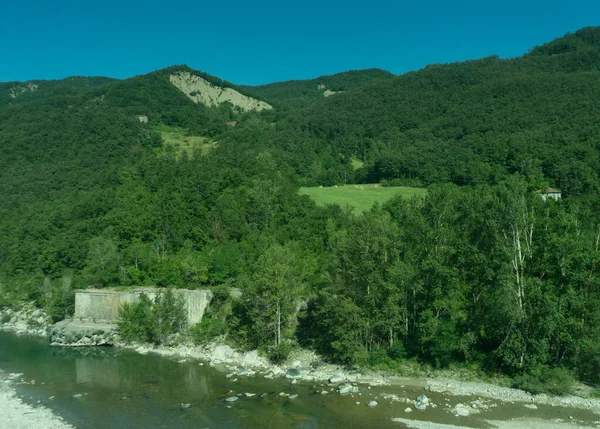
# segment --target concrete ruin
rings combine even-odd
[[[164,289],[154,288],[137,288],[132,290],[122,291],[95,289],[79,290],[75,292],[75,307],[74,320],[82,322],[88,322],[112,324],[117,323],[119,318],[119,309],[125,303],[130,303],[137,302],[140,298],[141,294],[146,294],[153,302],[160,291],[164,291]],[[187,324],[191,326],[201,321],[204,313],[213,296],[211,290],[195,290],[173,289],[175,294],[183,297],[187,312]]]

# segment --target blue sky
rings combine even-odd
[[[0,81],[61,78],[73,75],[99,75],[123,78],[145,73],[171,65],[183,63],[239,84],[255,84],[294,79],[305,79],[352,69],[381,68],[399,74],[433,63],[444,63],[479,58],[495,54],[505,57],[520,56],[534,46],[589,25],[600,25],[600,0],[543,0],[454,1],[450,0],[390,1],[371,0],[362,2],[305,0],[301,2],[275,1],[127,1],[8,0],[3,6],[0,27]]]

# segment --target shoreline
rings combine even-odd
[[[600,399],[571,395],[565,396],[533,395],[524,391],[491,383],[483,380],[471,381],[441,375],[405,376],[369,370],[349,371],[337,365],[325,364],[313,370],[309,364],[319,359],[315,353],[304,349],[298,350],[292,354],[286,365],[282,366],[271,364],[266,358],[259,356],[256,350],[245,353],[240,353],[223,344],[212,344],[208,346],[185,345],[173,346],[155,346],[148,344],[116,344],[116,346],[134,351],[141,354],[153,353],[164,357],[186,362],[190,360],[197,360],[204,364],[219,368],[228,373],[228,377],[247,376],[270,378],[283,377],[305,383],[327,383],[332,386],[347,384],[369,386],[379,386],[400,387],[409,386],[453,396],[472,396],[486,398],[508,403],[533,404],[568,407],[592,411],[600,415]],[[289,369],[298,370],[297,375],[290,375]]]
[[[152,353],[167,358],[180,361],[196,360],[201,365],[208,365],[227,373],[227,377],[249,376],[271,379],[280,377],[289,379],[293,382],[316,383],[326,383],[332,386],[347,384],[370,386],[387,386],[392,387],[409,386],[454,396],[473,396],[496,400],[507,403],[537,404],[577,408],[592,411],[600,415],[600,399],[590,398],[575,395],[563,396],[533,395],[524,391],[495,384],[489,380],[473,379],[465,380],[458,374],[447,371],[436,371],[432,373],[403,375],[380,371],[365,369],[350,371],[340,366],[323,362],[320,356],[308,349],[298,349],[293,352],[287,362],[281,365],[274,365],[257,351],[241,352],[221,343],[211,343],[207,345],[196,345],[189,342],[174,346],[155,345],[144,343],[127,343],[116,340],[112,346],[133,351],[142,355]],[[37,325],[31,327],[21,319],[17,324],[0,324],[0,330],[42,337],[48,337],[54,325],[47,324],[41,327]],[[88,347],[93,345],[80,343],[75,345],[53,344],[58,347]],[[33,309],[28,309],[26,313],[33,314],[40,320],[42,316]]]
[[[5,374],[1,369],[0,372],[0,428],[13,429],[74,429],[74,427],[64,422],[63,419],[55,414],[49,409],[43,406],[33,406],[25,403],[17,396],[12,384],[17,377]]]

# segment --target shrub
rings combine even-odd
[[[600,343],[589,341],[585,341],[581,348],[577,366],[577,376],[583,381],[595,385],[600,384]]]
[[[389,347],[388,351],[389,357],[395,361],[400,361],[405,360],[407,355],[406,350],[403,343],[398,341],[396,341],[393,345]]]
[[[230,326],[237,326],[236,319],[232,317],[233,311],[233,304],[228,289],[218,287],[213,289],[213,297],[200,323],[196,324],[191,330],[192,336],[195,343],[200,344],[205,344],[213,340],[218,337],[227,335]]]
[[[144,294],[141,293],[139,302],[133,303],[127,303],[122,306],[120,310],[119,330],[122,338],[127,341],[137,341],[150,342],[158,344],[165,343],[171,335],[181,333],[186,325],[186,319],[185,304],[182,297],[176,295],[170,290],[158,294],[154,303]]]
[[[227,332],[227,324],[222,319],[208,317],[204,317],[201,322],[195,325],[191,328],[192,338],[196,344],[205,344],[210,342],[216,338],[225,335]]]
[[[375,347],[370,350],[369,355],[369,364],[372,366],[383,366],[387,364],[389,359],[386,349],[379,347]]]
[[[171,289],[167,289],[165,293],[159,293],[152,308],[152,313],[154,342],[163,344],[170,335],[182,332],[186,326],[186,310],[184,300],[182,296],[174,294]]]
[[[68,315],[73,313],[75,296],[74,291],[69,288],[56,287],[52,289],[51,295],[45,307],[46,313],[51,317],[53,324],[68,317]]]
[[[139,302],[131,303],[126,303],[122,305],[120,309],[119,328],[120,336],[127,341],[133,341],[152,342],[154,337],[153,332],[152,302],[145,294],[141,294]]]
[[[524,390],[534,395],[544,393],[561,396],[572,393],[574,382],[573,376],[568,370],[561,368],[538,367],[533,369],[528,373],[514,377],[512,383],[512,387]]]
[[[292,344],[288,342],[280,343],[280,344],[269,349],[268,353],[268,357],[271,362],[275,364],[280,364],[286,361],[290,354],[293,348]]]

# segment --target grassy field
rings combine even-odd
[[[354,207],[360,212],[368,210],[377,202],[381,204],[397,195],[407,198],[414,196],[424,196],[427,191],[422,188],[400,187],[381,187],[371,184],[365,184],[361,185],[350,185],[340,186],[336,188],[332,187],[323,188],[315,187],[304,187],[300,189],[300,193],[307,195],[317,203],[317,205],[336,204],[341,206],[350,205]]]
[[[166,146],[172,146],[177,154],[179,155],[185,151],[191,156],[195,149],[200,149],[202,154],[203,154],[214,148],[217,144],[216,142],[206,137],[188,135],[186,130],[182,128],[172,127],[162,125],[154,127],[155,131],[159,132],[164,140]]]

